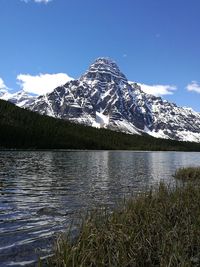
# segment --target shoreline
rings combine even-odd
[[[194,175],[196,183],[193,183],[194,179],[191,179],[191,174],[197,174],[197,168],[189,168],[179,169],[174,176],[180,181],[180,171],[183,179],[181,180],[189,182],[172,188],[162,183],[159,186],[142,193],[135,197],[124,201],[118,208],[114,209],[111,213],[105,210],[97,210],[88,214],[82,221],[78,236],[75,239],[70,237],[69,231],[58,240],[54,256],[48,260],[47,266],[55,266],[59,267],[63,266],[67,267],[74,266],[96,266],[100,267],[107,266],[177,266],[199,266],[200,262],[200,221],[199,217],[200,211],[200,185],[197,180],[200,180],[200,169],[198,169],[198,175]]]

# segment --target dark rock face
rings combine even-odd
[[[141,89],[136,83],[129,82],[123,73],[121,73],[116,63],[109,59],[105,58],[98,58],[89,68],[89,70],[77,80],[70,81],[63,86],[56,88],[53,92],[39,97],[33,102],[23,106],[39,113],[80,123],[87,125],[98,127],[103,127],[134,134],[139,134],[145,132],[156,137],[170,138],[178,140],[200,141],[200,114],[189,109],[178,107],[174,104],[166,101],[161,98],[146,94]]]

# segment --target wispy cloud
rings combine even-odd
[[[196,81],[192,81],[191,83],[186,86],[186,89],[189,91],[193,91],[199,93],[200,93],[200,84]]]
[[[5,84],[2,78],[0,78],[0,90],[8,90],[8,88]]]
[[[73,80],[73,78],[69,77],[67,74],[63,73],[58,73],[56,74],[41,74],[34,76],[27,74],[19,74],[17,77],[18,83],[23,90],[27,92],[32,93],[39,95],[42,95],[50,92],[57,87],[64,84],[70,80]]]
[[[33,0],[37,3],[48,3],[53,0]]]
[[[41,3],[45,3],[46,4],[54,0],[21,0],[21,1],[26,3],[30,2]]]
[[[151,94],[157,96],[167,95],[171,95],[175,93],[173,92],[178,89],[177,88],[175,85],[159,85],[161,84],[155,85],[150,85],[137,83],[141,86],[141,89],[146,93]]]

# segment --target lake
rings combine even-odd
[[[142,191],[152,185],[156,184],[161,180],[170,184],[174,182],[172,175],[177,168],[185,166],[200,166],[200,153],[180,152],[141,152],[119,151],[0,151],[0,266],[23,266],[34,265],[38,258],[38,255],[45,256],[49,255],[54,241],[58,233],[68,228],[74,218],[75,218],[85,211],[97,207],[105,206],[113,207],[123,198]]]

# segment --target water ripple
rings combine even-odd
[[[34,151],[2,151],[0,154],[0,267],[13,266],[35,266],[35,263],[38,259],[38,255],[45,257],[50,254],[54,240],[58,233],[66,229],[74,218],[83,211],[89,209],[103,205],[114,206],[122,198],[135,192],[139,192],[148,186],[156,183],[162,180],[172,182],[174,180],[169,178],[176,168],[191,165],[198,165],[200,161],[200,153],[156,152],[144,153],[146,152],[88,151],[71,152],[63,151],[42,151],[38,152]]]

